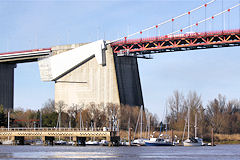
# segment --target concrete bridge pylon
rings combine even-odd
[[[6,63],[0,63],[0,105],[4,105],[2,106],[6,109],[13,109],[14,101],[14,68],[16,68],[16,64]]]
[[[53,55],[47,58],[45,58],[39,61],[40,74],[43,81],[55,81],[55,102],[63,101],[68,107],[64,108],[67,109],[75,104],[82,105],[82,104],[87,105],[91,103],[100,104],[105,104],[110,103],[118,105],[123,104],[133,106],[139,106],[143,105],[142,93],[137,61],[137,57],[119,57],[114,55],[110,45],[105,45],[104,41],[100,40],[89,44],[78,44],[58,46],[52,47]]]

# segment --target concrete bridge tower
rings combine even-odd
[[[13,109],[14,95],[14,69],[16,66],[16,64],[6,63],[0,63],[0,105],[4,105],[2,106],[6,109]]]
[[[113,54],[112,49],[110,45],[105,45],[105,41],[99,41],[87,44],[78,44],[58,46],[52,47],[53,54],[51,57],[45,58],[39,61],[40,72],[42,81],[55,81],[55,102],[63,101],[70,108],[74,103],[79,105],[83,104],[87,105],[91,103],[100,104],[104,104],[111,103],[119,105],[121,104],[133,106],[139,106],[143,105],[143,101],[137,61],[137,57],[119,57]]]

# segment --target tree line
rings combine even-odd
[[[139,119],[140,113],[140,107],[135,107],[123,105],[119,106],[114,104],[110,104],[104,105],[102,104],[98,105],[94,103],[91,103],[87,105],[81,104],[74,104],[70,107],[66,105],[62,100],[56,103],[51,98],[46,102],[45,102],[42,108],[38,110],[30,110],[32,109],[25,110],[21,108],[18,108],[11,112],[11,118],[10,127],[25,127],[29,128],[40,127],[47,127],[76,128],[89,129],[92,127],[101,128],[106,127],[109,129],[113,129],[113,123],[118,130],[128,130],[128,128],[135,128],[137,123],[141,123],[136,121]],[[154,115],[144,108],[143,115],[143,128],[146,128],[147,124],[147,116],[151,121],[151,128],[153,129],[159,127],[157,115]],[[7,127],[7,110],[4,110],[2,105],[0,108],[0,127]],[[59,115],[61,120],[59,125]]]
[[[105,105],[92,103],[88,104],[73,104],[72,106],[68,106],[62,101],[56,103],[51,98],[46,102],[45,102],[42,108],[38,110],[26,110],[19,108],[11,112],[10,127],[27,127],[31,128],[36,127],[46,127],[79,128],[81,127],[87,129],[94,127],[101,128],[105,127],[112,129],[114,123],[118,130],[127,130],[130,128],[136,129],[137,124],[140,125],[140,107],[135,107],[123,105],[119,106],[114,104],[109,104]],[[165,122],[160,122],[157,115],[150,112],[144,107],[143,113],[142,126],[143,130],[151,133],[154,131],[159,131],[161,124],[165,124],[162,128],[166,128],[166,122],[168,125],[168,129],[172,129],[176,131],[182,131],[186,128],[187,116],[187,111],[190,107],[190,127],[191,135],[194,136],[194,121],[197,114],[198,130],[198,136],[203,138],[205,137],[209,137],[212,127],[215,133],[226,134],[231,134],[240,133],[240,100],[228,100],[219,93],[218,97],[210,100],[204,107],[201,98],[202,97],[195,92],[189,92],[186,96],[178,91],[174,91],[173,95],[167,100],[166,107],[168,111]],[[0,106],[0,127],[7,127],[7,111],[3,109],[3,106]],[[59,125],[59,115],[62,118]],[[140,127],[138,125],[138,132]]]
[[[226,97],[219,94],[218,97],[211,100],[204,107],[201,98],[202,97],[195,92],[190,92],[185,96],[181,93],[179,91],[175,91],[173,95],[168,99],[167,104],[168,109],[169,108],[170,112],[167,117],[167,121],[169,122],[171,128],[178,131],[183,131],[186,125],[188,108],[190,108],[190,123],[191,135],[194,136],[194,123],[197,114],[197,118],[198,126],[197,124],[198,132],[198,137],[208,137],[211,132],[212,127],[214,129],[214,133],[223,134],[233,134],[240,133],[240,100],[234,99],[236,100],[227,100]]]

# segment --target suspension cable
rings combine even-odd
[[[182,14],[173,18],[167,20],[163,22],[158,24],[142,30],[139,32],[136,32],[132,34],[119,38],[115,40],[113,40],[107,44],[111,43],[121,40],[125,39],[125,40],[130,37],[134,36],[140,33],[141,32],[142,32],[142,33],[152,29],[156,27],[157,25],[158,27],[168,23],[171,22],[173,21],[171,20],[175,20],[180,18],[186,15],[188,15],[189,12],[191,13],[196,11],[206,6],[207,5],[208,5],[216,1],[217,0],[211,0],[211,1],[198,7],[191,10],[188,12]]]
[[[208,18],[200,21],[195,24],[193,24],[189,26],[185,27],[180,30],[178,30],[168,34],[166,35],[173,35],[173,34],[181,32],[187,29],[196,25],[198,25],[204,22],[211,20],[211,19],[223,14],[227,12],[230,12],[231,10],[236,8],[240,6],[240,3],[238,3],[238,4],[234,6],[219,13],[215,14],[215,15]]]

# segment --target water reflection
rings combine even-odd
[[[5,158],[9,158],[30,159],[34,159],[45,158],[54,159],[58,158],[62,159],[77,158],[117,158],[118,156],[113,154],[113,153],[108,154],[110,153],[91,152],[17,152],[15,153],[0,153],[0,157],[1,159]]]
[[[53,146],[54,147],[46,146],[0,146],[0,159],[132,159],[193,159],[210,159],[217,160],[221,159],[228,160],[239,159],[240,155],[240,145],[221,145],[214,147],[152,147],[102,147],[98,146],[94,147],[87,147]]]

